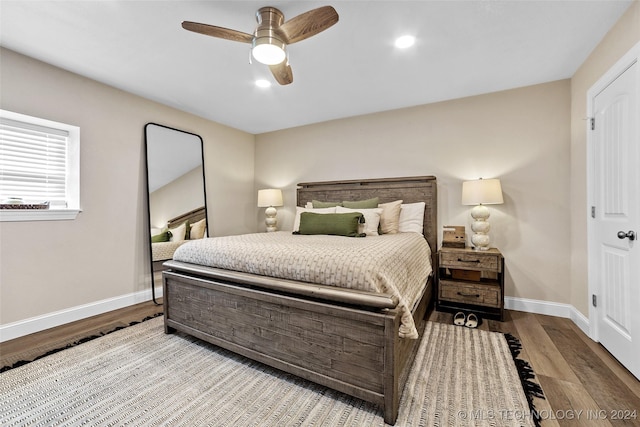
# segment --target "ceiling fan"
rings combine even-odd
[[[275,7],[261,7],[256,14],[258,25],[253,34],[211,25],[187,21],[182,22],[182,27],[187,30],[219,38],[252,44],[251,53],[254,59],[269,66],[272,73],[279,84],[284,85],[292,83],[293,76],[286,52],[286,46],[304,40],[325,30],[338,22],[339,16],[332,6],[324,6],[301,14],[285,22],[283,13]]]

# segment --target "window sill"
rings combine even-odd
[[[0,211],[0,222],[38,221],[72,220],[76,219],[77,215],[82,211],[78,209],[48,209],[44,210],[22,209],[4,209]]]

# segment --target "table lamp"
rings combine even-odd
[[[463,182],[462,191],[462,205],[476,205],[471,211],[471,215],[474,220],[472,224],[471,228],[474,233],[471,240],[476,250],[485,250],[489,249],[490,238],[488,234],[491,226],[487,220],[490,215],[489,209],[484,205],[493,204],[503,204],[503,198],[500,181],[499,179],[481,179]]]
[[[265,222],[267,232],[277,231],[277,219],[276,217],[277,213],[276,206],[283,206],[282,191],[279,189],[263,189],[258,191],[258,207],[266,207],[265,214],[266,215]]]

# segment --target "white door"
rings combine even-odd
[[[638,232],[640,232],[640,139],[639,131],[640,113],[638,107],[638,65],[636,61],[594,97],[593,152],[594,179],[593,183],[595,216],[594,221],[595,255],[590,262],[596,262],[598,288],[596,304],[598,340],[626,367],[640,379],[640,244]]]

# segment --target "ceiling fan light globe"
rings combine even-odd
[[[272,37],[262,37],[260,38],[256,38],[253,44],[252,51],[252,55],[255,60],[266,65],[275,65],[283,62],[286,58],[285,45],[280,41]]]

